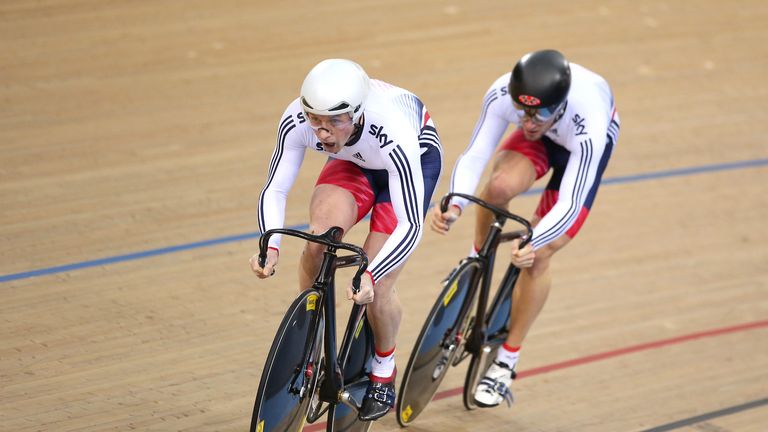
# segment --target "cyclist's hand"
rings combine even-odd
[[[251,257],[250,262],[251,267],[253,271],[260,279],[264,279],[269,277],[273,275],[278,262],[279,252],[276,248],[269,248],[267,252],[267,258],[265,266],[263,268],[259,266],[258,259],[258,253]]]
[[[367,304],[372,302],[374,298],[374,294],[373,283],[370,273],[366,273],[361,277],[360,290],[355,294],[353,294],[352,285],[351,281],[347,289],[347,298],[354,301],[356,303],[362,305]]]
[[[445,213],[442,212],[439,205],[435,205],[433,209],[431,223],[431,229],[439,234],[444,235],[449,231],[450,227],[461,215],[461,209],[455,205],[451,205]]]
[[[519,268],[525,268],[530,267],[534,264],[535,254],[532,244],[529,242],[526,246],[519,250],[519,246],[521,242],[521,239],[516,239],[511,242],[512,248],[511,260],[512,264]]]

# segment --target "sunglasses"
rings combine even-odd
[[[316,131],[320,129],[329,129],[326,124],[334,129],[345,128],[351,126],[353,122],[352,118],[348,115],[338,115],[329,117],[325,116],[327,120],[311,114],[307,114],[307,117],[310,127]]]
[[[547,107],[535,108],[527,107],[518,103],[513,100],[513,104],[515,109],[521,117],[525,116],[530,118],[536,122],[541,123],[546,122],[559,113],[565,105],[565,101],[558,104]]]

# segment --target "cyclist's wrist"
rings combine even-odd
[[[375,287],[376,282],[372,274],[368,269],[367,271],[366,269],[365,274],[369,276],[373,287],[374,285]]]
[[[279,257],[280,252],[279,248],[271,246],[270,247],[269,245],[268,250],[274,250],[278,255]]]
[[[452,207],[456,207],[459,211],[460,215],[463,211],[464,207],[467,205],[467,201],[463,199],[456,197],[454,197],[450,202],[448,207],[450,208]]]

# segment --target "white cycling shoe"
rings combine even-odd
[[[516,376],[516,372],[505,363],[493,361],[493,362],[476,388],[474,398],[477,405],[485,408],[498,406],[504,399],[510,407],[514,399],[509,387]]]

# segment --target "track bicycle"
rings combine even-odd
[[[334,227],[322,234],[314,235],[291,229],[275,229],[265,232],[260,239],[259,264],[264,267],[269,238],[276,234],[288,235],[326,246],[321,266],[312,287],[301,292],[287,310],[274,338],[261,376],[254,406],[250,428],[250,432],[285,431],[300,431],[306,423],[312,423],[326,415],[326,431],[366,432],[371,428],[371,422],[358,421],[358,412],[367,388],[370,363],[374,350],[372,330],[366,318],[366,306],[353,304],[341,344],[337,349],[335,305],[335,272],[337,268],[359,266],[353,278],[353,291],[359,290],[361,276],[368,266],[368,258],[361,247],[341,242],[343,229]],[[351,251],[353,255],[337,256],[339,250]]]
[[[396,409],[398,423],[403,427],[408,426],[420,415],[435,394],[449,367],[459,365],[466,357],[471,357],[465,379],[463,391],[463,403],[467,410],[475,409],[474,396],[475,388],[508,335],[508,329],[513,289],[520,270],[510,263],[492,300],[489,304],[491,283],[497,249],[500,243],[521,238],[521,249],[530,241],[532,234],[531,224],[525,219],[470,195],[458,193],[449,193],[442,198],[440,205],[443,212],[447,211],[451,197],[462,197],[487,209],[493,213],[495,220],[489,227],[488,235],[476,256],[465,257],[442,282],[443,287],[426,319],[412,351],[408,364],[402,376]],[[504,223],[510,219],[523,226],[523,230],[503,232]]]

